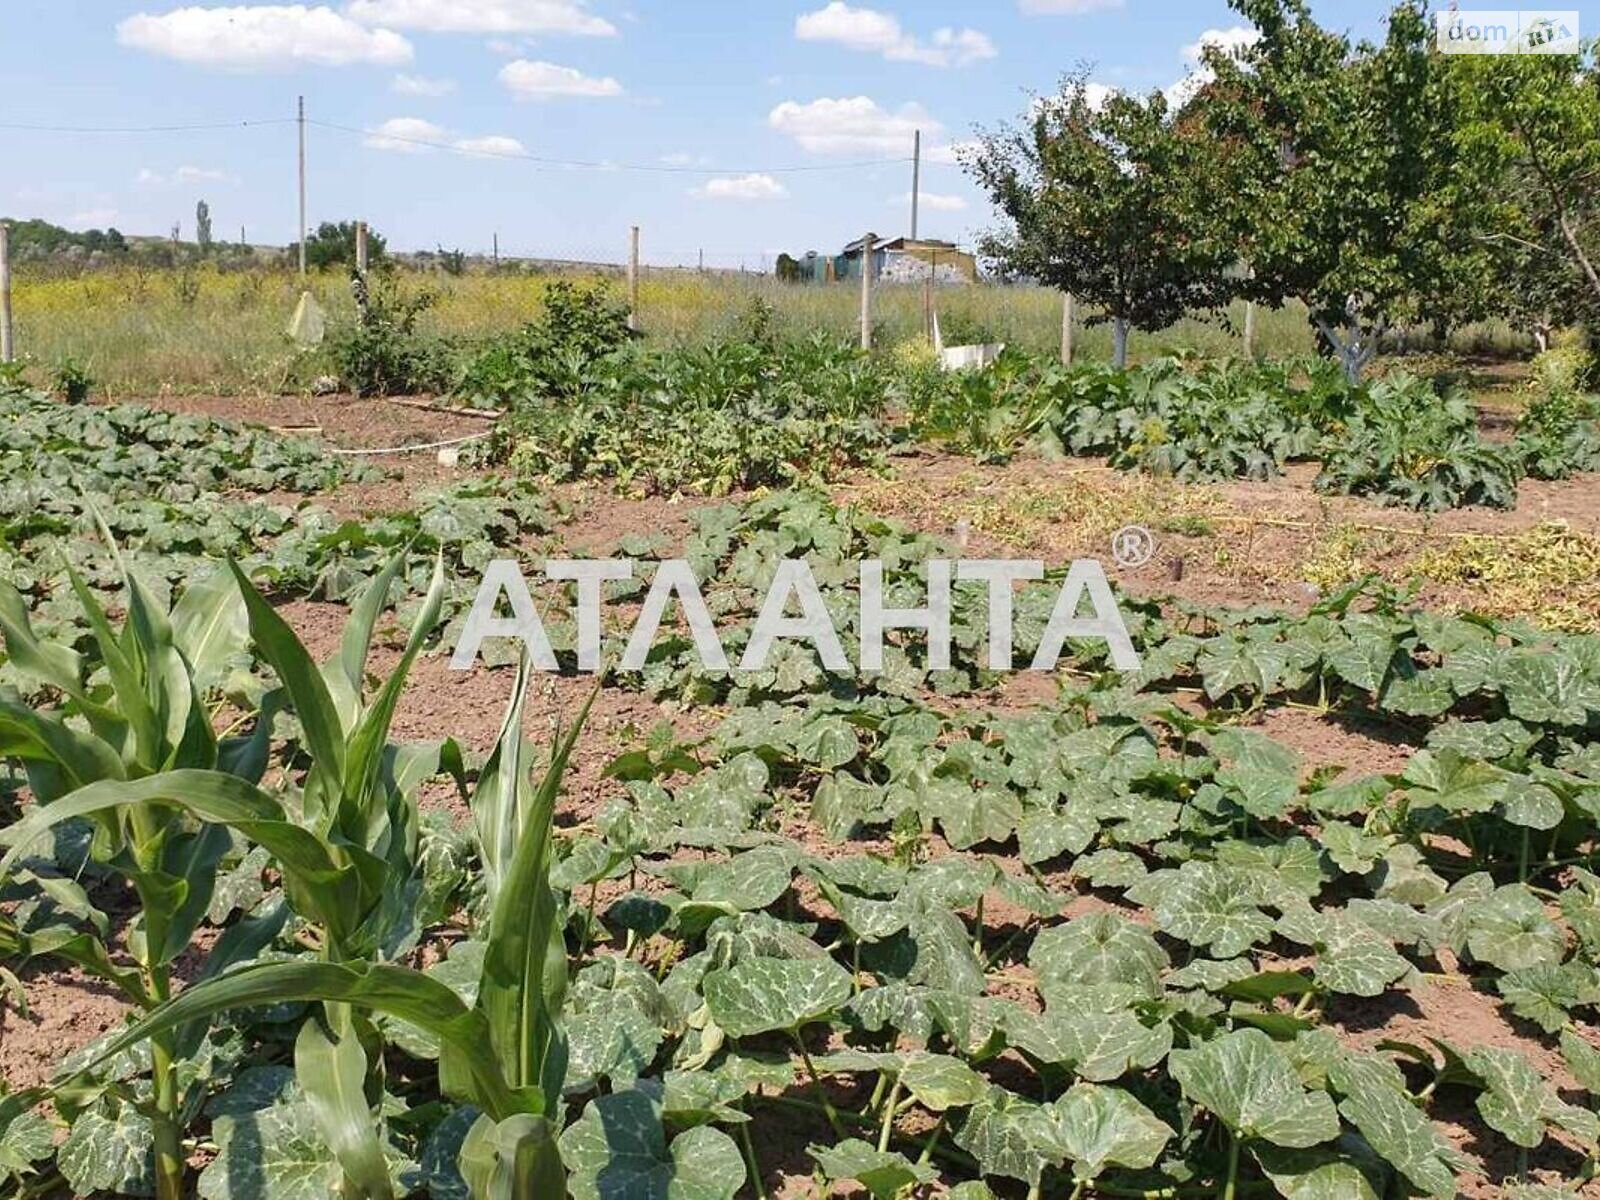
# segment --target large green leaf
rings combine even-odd
[[[206,691],[220,686],[233,659],[245,649],[249,636],[248,616],[236,581],[229,571],[220,568],[188,585],[171,610],[172,639],[188,663],[197,687]]]
[[[1129,1093],[1117,1088],[1078,1083],[1053,1102],[1043,1105],[1031,1117],[1028,1127],[1037,1145],[1057,1163],[1069,1161],[1076,1180],[1094,1180],[1110,1166],[1139,1170],[1154,1166],[1174,1131]]]
[[[476,1008],[487,1016],[492,1047],[512,1087],[537,1088],[544,1099],[543,1113],[553,1113],[567,1072],[567,1048],[560,1021],[566,993],[568,967],[556,899],[548,880],[552,860],[551,825],[566,766],[594,699],[594,692],[565,736],[554,747],[551,762],[522,819],[515,852],[494,905]]]
[[[1244,1029],[1220,1036],[1193,1049],[1173,1051],[1169,1058],[1171,1072],[1187,1098],[1214,1113],[1238,1136],[1259,1139],[1290,1149],[1311,1147],[1338,1137],[1339,1121],[1332,1098],[1322,1091],[1308,1091],[1296,1076],[1287,1054],[1266,1034],[1256,1029]]]
[[[277,674],[289,696],[301,724],[306,746],[319,769],[337,781],[344,777],[345,749],[344,729],[338,711],[322,674],[286,622],[260,594],[240,568],[230,561],[230,566],[247,609],[252,638],[257,650]]]
[[[379,1135],[381,1124],[376,1120],[364,1092],[368,1069],[367,1056],[353,1027],[348,1026],[332,1034],[324,1030],[315,1016],[305,1021],[296,1040],[294,1054],[296,1076],[324,1140],[340,1164],[346,1178],[370,1200],[387,1200],[393,1193]]]
[[[432,1034],[455,1058],[459,1069],[443,1079],[447,1090],[482,1107],[487,1112],[508,1116],[540,1101],[512,1091],[499,1069],[483,1014],[467,1008],[451,989],[415,971],[396,966],[364,963],[337,964],[303,961],[252,963],[216,978],[196,983],[157,1007],[101,1047],[94,1059],[79,1070],[85,1074],[127,1049],[160,1034],[222,1012],[296,1001],[345,1003],[406,1020]]]
[[[809,1152],[828,1179],[837,1182],[856,1181],[876,1200],[894,1200],[906,1189],[914,1185],[931,1183],[938,1178],[938,1172],[929,1167],[913,1165],[904,1155],[886,1150],[881,1151],[861,1139],[848,1139],[826,1148],[812,1147]]]
[[[1239,955],[1270,935],[1274,922],[1259,909],[1249,888],[1243,887],[1237,874],[1213,863],[1185,863],[1153,906],[1160,929],[1193,945],[1207,947],[1213,955],[1223,959]]]
[[[1329,1077],[1342,1096],[1338,1111],[1357,1128],[1376,1153],[1407,1178],[1412,1185],[1436,1200],[1449,1200],[1457,1195],[1456,1172],[1469,1169],[1471,1164],[1413,1103],[1391,1062],[1373,1056],[1352,1056],[1335,1064]]]
[[[1409,964],[1395,950],[1391,941],[1374,930],[1370,925],[1345,911],[1333,909],[1317,911],[1306,906],[1286,911],[1278,923],[1278,932],[1292,941],[1311,947],[1317,953],[1312,969],[1317,982],[1330,991],[1365,997],[1377,997],[1409,971]]]
[[[1387,1173],[1378,1157],[1357,1137],[1346,1135],[1336,1149],[1323,1148],[1288,1150],[1261,1143],[1253,1149],[1263,1172],[1272,1182],[1284,1200],[1382,1200],[1387,1186]]]
[[[807,1024],[832,1017],[851,996],[850,974],[829,958],[784,959],[755,956],[707,974],[702,983],[702,991],[712,1020],[730,1037],[744,1037],[768,1032],[796,1030]]]
[[[1011,1043],[1042,1063],[1066,1066],[1083,1079],[1095,1082],[1111,1082],[1132,1070],[1150,1068],[1165,1058],[1173,1043],[1173,1029],[1165,1020],[1148,1027],[1130,1010],[1102,1012],[1089,1008],[1045,1012],[1037,1015],[1017,1010],[1008,1017],[1007,1028]]]
[[[955,1143],[976,1158],[981,1175],[1019,1179],[1031,1185],[1037,1184],[1050,1160],[1050,1154],[1036,1139],[1033,1127],[1039,1106],[998,1087],[991,1087],[987,1096],[969,1110],[966,1119],[954,1137]]]
[[[1168,956],[1148,929],[1113,913],[1090,913],[1045,930],[1035,938],[1028,959],[1048,1006],[1070,1007],[1085,1003],[1108,1009],[1161,996],[1161,976],[1169,964]]]
[[[219,1147],[218,1156],[201,1171],[197,1191],[202,1200],[321,1200],[339,1193],[344,1175],[338,1160],[326,1145],[309,1106],[298,1102],[288,1102],[217,1116],[212,1123],[212,1137]]]
[[[1547,1125],[1564,1129],[1592,1148],[1600,1134],[1600,1121],[1589,1111],[1562,1101],[1535,1067],[1521,1052],[1505,1048],[1482,1046],[1467,1051],[1463,1057],[1465,1066],[1483,1081],[1484,1089],[1477,1098],[1477,1107],[1487,1123],[1519,1146],[1532,1149],[1544,1140]]]
[[[717,1130],[702,1125],[679,1136],[668,1146],[658,1103],[643,1091],[626,1091],[593,1099],[578,1121],[561,1136],[560,1149],[569,1173],[569,1189],[575,1200],[731,1200],[746,1181],[745,1161],[731,1138]]]
[[[130,1196],[154,1196],[154,1138],[150,1121],[127,1104],[107,1101],[114,1106],[110,1114],[97,1107],[77,1117],[56,1153],[56,1167],[78,1196],[109,1193]]]
[[[542,1200],[547,1196],[565,1196],[568,1185],[554,1126],[545,1116],[518,1113],[497,1122],[480,1115],[463,1139],[459,1158],[460,1172],[473,1200]]]

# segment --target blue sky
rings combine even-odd
[[[331,0],[326,4],[189,4],[95,0],[7,0],[0,38],[9,84],[0,126],[0,212],[157,235],[179,220],[190,237],[196,200],[209,201],[218,236],[284,244],[296,235],[293,125],[150,133],[45,133],[5,125],[100,127],[183,125],[290,118],[302,92],[312,121],[309,136],[311,221],[365,217],[400,247],[486,250],[497,231],[503,252],[617,260],[630,224],[642,225],[646,261],[760,266],[781,250],[832,249],[869,228],[885,236],[908,232],[909,164],[912,128],[925,130],[923,234],[965,240],[990,221],[987,205],[951,161],[951,146],[1025,109],[1030,92],[1051,90],[1063,72],[1085,61],[1104,85],[1141,90],[1175,85],[1191,65],[1184,57],[1208,29],[1237,37],[1241,22],[1222,0],[669,0]],[[1376,36],[1385,6],[1373,0],[1313,5],[1322,23]],[[598,164],[590,167],[534,163],[518,156]]]

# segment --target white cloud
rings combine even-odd
[[[615,78],[589,76],[576,69],[546,62],[519,59],[506,65],[499,73],[499,80],[519,98],[541,98],[563,96],[598,98],[620,96],[624,89]]]
[[[1233,26],[1226,29],[1206,29],[1196,41],[1181,48],[1181,56],[1188,69],[1185,76],[1164,90],[1169,106],[1177,109],[1188,103],[1204,87],[1215,79],[1215,72],[1203,63],[1203,52],[1206,47],[1214,45],[1230,55],[1235,55],[1256,43],[1261,37],[1260,31],[1251,27]]]
[[[922,192],[920,196],[920,208],[925,211],[948,212],[956,212],[965,211],[969,206],[966,198],[956,195]],[[908,192],[891,198],[888,203],[898,206],[909,206],[912,202],[912,194]]]
[[[1193,42],[1182,48],[1181,55],[1185,62],[1192,65],[1200,65],[1203,51],[1207,46],[1216,46],[1231,55],[1254,45],[1262,36],[1258,29],[1241,26],[1233,26],[1226,29],[1207,29]]]
[[[1091,111],[1098,112],[1104,108],[1106,103],[1113,95],[1117,94],[1118,89],[1093,81],[1085,82],[1084,91],[1085,102]]]
[[[487,157],[502,157],[523,155],[527,152],[524,146],[518,139],[502,135],[490,135],[481,137],[461,139],[454,143],[456,150]]]
[[[1121,8],[1125,0],[1020,0],[1020,8],[1023,13],[1042,15],[1079,15]]]
[[[778,105],[769,114],[768,122],[770,127],[793,138],[803,149],[813,153],[909,156],[915,131],[921,128],[926,138],[933,138],[942,132],[942,125],[917,104],[907,104],[891,114],[869,97],[859,96],[852,98],[821,98],[805,104],[791,100]],[[930,161],[939,161],[930,153]]]
[[[420,118],[400,117],[386,120],[364,140],[364,145],[372,149],[415,154],[429,152],[447,139],[445,130],[432,122]]]
[[[691,194],[702,198],[744,201],[755,201],[779,199],[788,195],[787,189],[769,174],[749,174],[739,177],[715,178],[707,181],[703,186],[693,189]]]
[[[447,78],[431,78],[401,73],[395,76],[391,83],[391,90],[397,94],[415,97],[437,98],[451,94],[456,88],[455,82]]]
[[[117,25],[117,39],[122,45],[192,64],[233,69],[272,69],[304,64],[335,66],[355,64],[399,65],[411,62],[414,50],[408,40],[388,29],[369,29],[325,6],[265,5],[208,8],[196,6],[179,8],[160,16],[138,12]]]
[[[1094,81],[1087,81],[1084,85],[1084,99],[1089,111],[1097,113],[1102,111],[1110,98],[1120,93],[1121,89]],[[1029,105],[1029,116],[1030,120],[1047,113],[1052,113],[1062,106],[1062,97],[1059,93],[1036,97]]]
[[[696,155],[685,152],[675,152],[662,155],[659,160],[664,165],[676,167],[709,166],[713,160],[707,155]]]
[[[346,10],[352,17],[363,22],[437,33],[558,34],[585,36],[615,36],[616,26],[588,11],[585,0],[352,0]]]
[[[833,0],[822,9],[803,14],[796,19],[795,34],[800,41],[835,43],[853,51],[876,53],[892,61],[906,61],[941,67],[962,66],[978,61],[997,57],[998,52],[988,36],[974,29],[943,28],[935,31],[929,44],[905,31],[895,15],[868,8],[853,7],[842,0]]]

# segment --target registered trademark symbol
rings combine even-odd
[[[1147,528],[1137,525],[1128,525],[1118,530],[1112,537],[1112,555],[1118,565],[1125,568],[1138,568],[1149,562],[1156,552],[1156,541],[1153,535]]]

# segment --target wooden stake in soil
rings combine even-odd
[[[873,258],[876,245],[876,233],[869,232],[863,237],[862,245],[860,324],[861,347],[865,350],[871,350],[873,333],[872,314]]]
[[[640,315],[640,227],[636,225],[631,227],[630,236],[630,252],[628,272],[628,282],[630,301],[630,309],[628,321],[630,330],[638,332],[641,326]]]
[[[10,257],[10,225],[6,222],[0,222],[0,362],[12,362],[14,357],[14,338],[12,316],[12,291]]]
[[[1065,293],[1064,297],[1061,342],[1061,360],[1064,365],[1071,365],[1073,357],[1073,341],[1075,318],[1074,308],[1075,308],[1074,298],[1071,293]]]

